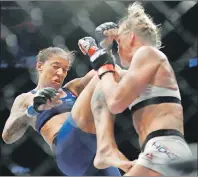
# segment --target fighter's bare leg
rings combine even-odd
[[[100,83],[99,82],[93,94],[91,101],[91,107],[94,118],[95,126],[96,126],[97,144],[97,151],[96,156],[94,162],[94,166],[99,169],[103,169],[112,166],[119,168],[126,172],[131,168],[133,163],[128,160],[118,149],[117,145],[115,141],[114,132],[114,126],[115,116],[111,114],[106,104],[105,99],[100,87]]]
[[[163,175],[157,172],[150,169],[137,164],[138,165],[134,165],[124,176],[163,176]]]
[[[91,106],[91,101],[92,95],[97,85],[98,81],[99,81],[98,76],[94,76],[89,83],[84,89],[79,96],[74,105],[72,109],[72,115],[78,127],[83,131],[89,133],[95,134],[95,126],[91,109],[90,104]]]

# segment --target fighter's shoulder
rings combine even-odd
[[[168,59],[167,58],[167,57],[163,52],[156,48],[151,46],[142,46],[144,47],[140,47],[137,51],[134,56],[134,60],[138,59],[137,60],[137,61],[142,62],[161,62]]]
[[[76,95],[78,95],[76,90],[77,90],[78,87],[80,83],[80,79],[82,78],[76,78],[72,80],[65,84],[62,88],[63,88],[67,89],[71,91]]]
[[[26,105],[27,100],[29,100],[29,99],[32,95],[32,93],[28,92],[27,93],[23,93],[19,95],[15,98],[14,102],[15,106],[16,104],[19,105]]]
[[[15,98],[15,101],[20,102],[18,101],[22,102],[20,101],[26,101],[24,100],[28,97],[29,93],[23,93],[19,95]]]

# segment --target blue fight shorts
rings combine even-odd
[[[65,175],[74,176],[121,176],[121,175],[118,169],[113,167],[110,167],[106,169],[101,170],[97,169],[93,166],[93,162],[96,152],[96,135],[94,134],[87,133],[80,130],[73,119],[71,113],[68,118],[64,123],[59,131],[57,135],[54,139],[52,148],[54,152],[57,164],[59,168]]]

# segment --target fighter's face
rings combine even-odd
[[[51,57],[43,63],[41,63],[39,67],[38,65],[37,68],[40,74],[40,76],[39,76],[43,83],[45,83],[44,85],[48,86],[49,87],[60,88],[63,83],[64,80],[67,75],[67,74],[69,67],[69,61],[66,59],[60,56],[53,55],[52,57]]]
[[[128,67],[132,58],[132,47],[131,45],[132,41],[132,37],[130,32],[128,32],[124,31],[122,24],[119,28],[118,32],[118,36],[116,40],[118,45],[118,52],[121,62],[121,63],[124,67]]]

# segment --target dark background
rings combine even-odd
[[[116,22],[121,16],[125,14],[125,8],[134,1],[102,1],[94,0],[92,1],[64,1],[50,2],[44,1],[39,2],[19,1],[1,2],[1,6],[0,65],[0,131],[2,133],[5,122],[9,115],[11,106],[16,96],[35,87],[35,73],[34,69],[36,56],[39,50],[52,46],[57,46],[76,51],[76,59],[65,81],[66,82],[74,78],[84,76],[91,68],[86,58],[79,52],[77,44],[78,39],[87,36],[94,36],[94,29],[100,24],[107,21],[111,21]],[[185,137],[187,142],[192,145],[191,147],[195,157],[197,150],[195,145],[198,141],[197,135],[198,123],[198,68],[191,63],[193,67],[189,67],[190,60],[198,57],[198,42],[197,38],[198,32],[198,6],[197,1],[150,2],[142,2],[145,8],[147,13],[151,15],[157,24],[161,24],[162,32],[163,46],[162,51],[167,55],[176,74],[182,97],[182,104],[184,108]],[[0,139],[1,154],[0,161],[0,175],[40,175],[44,176],[61,175],[55,164],[48,147],[40,136],[31,129],[29,129],[25,136],[15,143],[11,145],[7,145]],[[139,149],[137,140],[137,136],[132,126],[128,110],[117,116],[115,127],[116,138],[119,148],[128,158],[132,160],[138,157]]]

